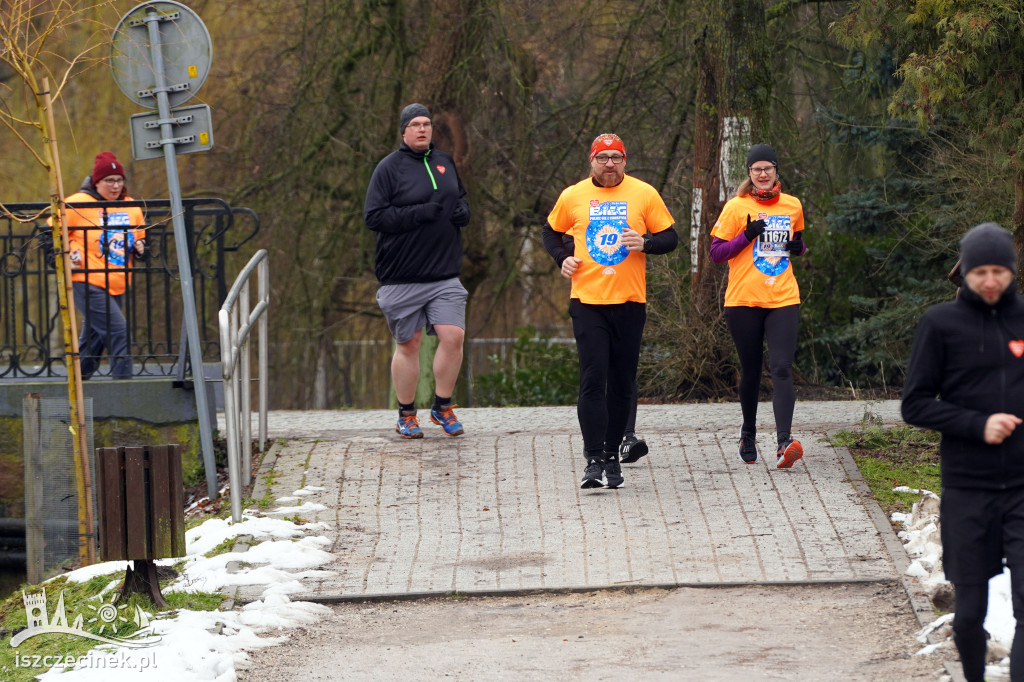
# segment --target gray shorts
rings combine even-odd
[[[437,282],[382,285],[375,296],[384,315],[390,331],[397,343],[405,343],[411,340],[417,331],[426,325],[427,334],[436,335],[433,326],[437,324],[452,325],[465,329],[465,310],[468,294],[457,277]]]

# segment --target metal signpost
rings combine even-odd
[[[189,254],[189,243],[185,228],[176,154],[204,151],[213,146],[210,108],[205,105],[176,109],[198,91],[209,74],[212,54],[212,45],[206,27],[191,9],[171,0],[159,0],[138,5],[122,17],[113,34],[111,64],[114,78],[122,92],[139,105],[157,112],[131,116],[133,156],[138,160],[164,156],[165,160],[183,303],[183,312],[199,420],[201,445],[210,500],[219,497],[213,448],[212,431]]]

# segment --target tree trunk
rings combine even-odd
[[[49,79],[42,78],[43,95],[36,95],[42,108],[40,115],[40,131],[44,140],[48,174],[50,179],[51,211],[55,247],[62,256],[55,261],[62,326],[65,344],[70,427],[72,435],[78,509],[79,559],[84,567],[96,563],[96,526],[90,458],[79,352],[72,284],[70,277],[71,269],[70,252],[64,207],[65,196],[62,182]]]
[[[490,34],[488,3],[484,0],[437,0],[431,4],[431,24],[443,28],[445,39],[432,41],[428,44],[422,57],[418,84],[414,91],[431,110],[433,125],[433,142],[438,148],[451,153],[470,200],[473,194],[474,162],[467,129],[478,107],[480,89],[477,80],[483,71],[481,42]],[[461,281],[468,293],[467,311],[477,289],[490,273],[490,259],[495,256],[484,240],[471,240],[469,231],[463,230],[464,255]],[[417,404],[431,405],[434,395],[433,359],[437,350],[438,338],[424,334],[420,354],[420,375],[416,396]],[[478,232],[482,223],[482,211],[477,210],[471,227]],[[457,395],[466,395],[464,379],[454,388]],[[465,379],[466,369],[464,362],[459,375]]]
[[[719,2],[708,13],[710,20],[696,44],[698,79],[697,108],[694,137],[694,171],[693,214],[691,218],[691,297],[695,311],[701,314],[711,312],[721,270],[708,267],[711,232],[724,204],[746,176],[745,156],[752,140],[752,130],[767,128],[770,87],[770,69],[763,4],[757,0],[743,0],[739,2]]]
[[[710,261],[708,251],[711,238],[710,233],[724,203],[720,200],[719,177],[717,172],[719,143],[718,82],[713,56],[709,44],[708,29],[696,42],[698,77],[694,134],[694,174],[691,219],[691,300],[695,312],[699,314],[709,310],[714,303],[715,282],[714,272],[709,266]]]
[[[1013,234],[1017,252],[1018,262],[1024,262],[1021,255],[1024,255],[1024,171],[1018,171],[1015,178],[1015,199],[1011,230]]]

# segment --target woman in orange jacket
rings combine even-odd
[[[129,379],[133,376],[127,320],[123,313],[123,298],[130,280],[128,269],[134,257],[142,257],[145,253],[143,212],[139,207],[109,208],[68,208],[65,212],[67,226],[75,304],[83,315],[79,345],[83,378],[88,380],[98,367],[100,357],[105,347],[110,357],[111,377],[115,379]],[[132,200],[126,190],[124,168],[112,152],[102,152],[96,156],[93,171],[83,182],[79,192],[65,198],[67,204]]]

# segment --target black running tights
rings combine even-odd
[[[953,623],[953,638],[960,656],[962,668],[967,682],[983,682],[984,678],[987,641],[987,634],[983,626],[987,611],[989,587],[987,583],[975,584],[955,584],[955,613]],[[1024,682],[1024,569],[1010,570],[1013,609],[1016,624],[1010,656],[1010,666],[1011,682]],[[1018,573],[1021,577],[1015,578]]]
[[[585,456],[589,459],[603,457],[605,453],[616,453],[631,411],[635,404],[635,384],[642,334],[646,319],[646,305],[638,302],[604,305],[585,304],[576,299],[571,299],[569,309],[576,341],[580,365],[580,385],[578,403],[578,416],[584,441]]]
[[[740,306],[725,307],[725,318],[736,347],[741,365],[740,400],[743,419],[742,433],[752,435],[756,433],[756,416],[763,361],[764,345],[767,340],[770,373],[773,381],[773,407],[777,433],[780,441],[790,438],[795,400],[792,373],[792,365],[795,353],[799,320],[799,305],[793,305],[776,308],[767,308]]]

